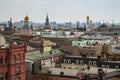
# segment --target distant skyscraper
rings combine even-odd
[[[80,26],[80,22],[77,21],[76,23],[77,27],[76,27],[78,30]]]

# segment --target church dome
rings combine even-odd
[[[0,46],[7,44],[6,43],[6,41],[4,37],[0,34]]]
[[[29,17],[27,16],[23,19],[26,21],[30,20],[29,19]]]

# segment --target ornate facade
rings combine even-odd
[[[0,47],[0,80],[25,80],[25,76],[26,72],[25,67],[25,55],[27,46],[26,44],[22,45],[16,45],[12,42],[11,41],[8,47]]]

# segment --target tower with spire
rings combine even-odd
[[[12,31],[13,24],[12,23],[12,19],[11,17],[9,22],[8,20],[8,25],[6,25],[4,31],[10,31],[8,32]]]
[[[51,27],[49,23],[48,13],[47,12],[46,20],[45,24],[44,29],[51,29]]]
[[[9,27],[11,32],[12,30],[13,25],[12,22],[12,18],[10,18]]]

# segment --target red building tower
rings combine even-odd
[[[11,42],[10,41],[9,46],[5,47],[7,46],[1,46],[0,49],[0,80],[25,80],[25,73],[26,75],[25,67],[26,69],[25,64],[25,57],[27,46],[27,44],[26,43],[19,45],[14,44],[14,42]]]

